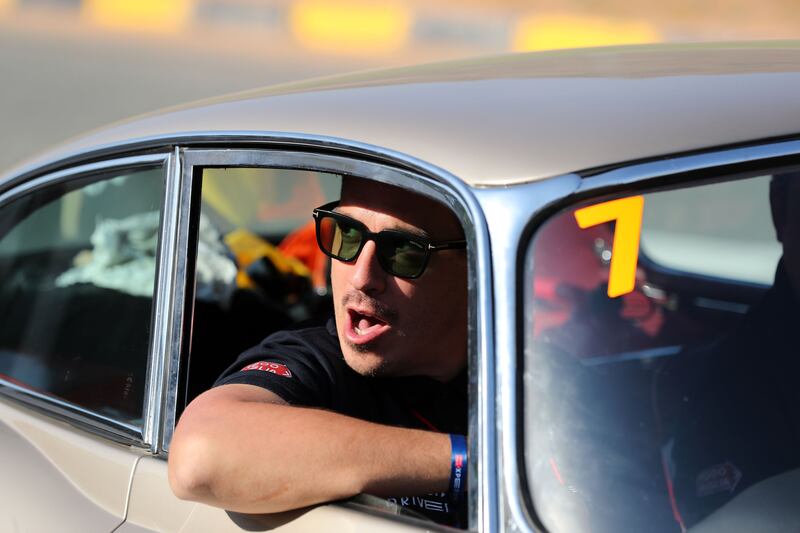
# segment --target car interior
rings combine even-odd
[[[192,299],[192,332],[186,369],[185,394],[181,407],[212,386],[214,382],[236,359],[241,352],[257,344],[271,333],[283,329],[323,323],[332,313],[327,272],[329,261],[317,248],[311,213],[314,208],[338,197],[341,178],[335,175],[308,171],[260,168],[212,168],[203,170],[200,216],[216,229],[215,238],[224,243],[224,253],[235,266],[235,277],[226,281],[228,289],[216,292],[204,290],[205,281],[199,271],[195,273],[195,290],[188,297]],[[210,257],[197,249],[197,268],[202,269]]]

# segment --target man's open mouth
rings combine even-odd
[[[390,329],[390,326],[384,320],[367,310],[359,310],[348,308],[345,329],[345,334],[348,341],[357,344],[365,344],[373,341]]]

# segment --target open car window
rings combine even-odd
[[[682,185],[632,196],[596,198],[562,210],[541,225],[529,245],[526,305],[524,402],[525,416],[525,470],[532,507],[548,531],[681,531],[695,527],[708,529],[711,519],[735,501],[746,501],[756,518],[792,515],[773,512],[782,500],[762,487],[800,468],[800,399],[796,380],[800,369],[798,237],[800,230],[800,173],[785,172],[740,179],[721,179],[698,186]]]
[[[322,322],[331,312],[328,290],[328,259],[318,250],[311,213],[314,208],[338,198],[342,179],[336,174],[311,171],[262,168],[207,168],[202,171],[200,216],[198,236],[193,327],[189,367],[187,402],[211,386],[240,353],[257,344],[271,333],[302,322]]]
[[[296,168],[219,166],[219,160],[211,158],[216,166],[195,165],[191,171],[194,187],[200,186],[193,205],[198,206],[192,299],[189,303],[192,313],[188,356],[182,363],[185,385],[178,410],[213,385],[226,372],[225,379],[239,372],[257,370],[295,378],[298,389],[309,390],[308,399],[317,393],[324,408],[340,409],[351,416],[372,420],[384,416],[382,423],[425,428],[446,432],[448,426],[436,426],[440,420],[406,405],[399,381],[388,391],[389,378],[379,386],[362,384],[357,374],[347,371],[332,376],[322,375],[328,368],[315,362],[315,354],[308,354],[308,362],[292,367],[294,352],[274,355],[287,358],[278,363],[267,360],[236,367],[237,358],[277,332],[284,337],[287,330],[326,331],[320,340],[320,355],[332,341],[338,347],[333,316],[330,275],[331,259],[318,248],[313,209],[339,200],[344,175],[356,179],[352,162],[343,158],[312,159],[321,169],[330,164],[331,171]],[[433,525],[432,520],[466,520],[467,504],[461,512],[444,492],[383,499],[361,496],[346,502],[349,509],[363,509],[387,517],[399,515]],[[453,380],[452,388],[461,392],[447,398],[447,409],[461,409],[445,421],[463,428],[458,434],[467,434],[467,398],[466,373]],[[432,388],[423,390],[422,379],[406,385],[429,395]],[[440,418],[447,417],[450,410],[433,413]],[[371,388],[387,388],[382,394],[370,392]],[[370,164],[361,169],[367,176],[374,165]],[[385,400],[385,413],[374,407]],[[338,165],[345,167],[349,172],[333,170]],[[383,166],[379,172],[394,174]],[[311,383],[319,383],[319,389],[313,389]],[[452,240],[454,235],[441,235]],[[420,195],[420,202],[429,200]]]

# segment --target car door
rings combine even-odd
[[[800,185],[800,144],[795,140],[665,157],[584,175],[568,174],[506,190],[482,190],[478,194],[489,219],[504,221],[490,226],[494,247],[513,251],[509,256],[495,255],[497,336],[510,342],[500,353],[514,354],[518,372],[505,372],[506,364],[497,366],[501,417],[506,522],[523,531],[747,531],[794,531],[800,523],[796,505],[800,464],[796,452],[800,430],[798,387],[800,256],[798,249]],[[536,199],[529,206],[513,201],[513,197]],[[515,288],[520,299],[500,299]]]
[[[207,388],[238,354],[273,331],[301,321],[317,319],[331,309],[327,278],[328,262],[317,248],[310,216],[313,208],[338,198],[341,176],[347,174],[412,188],[418,192],[449,200],[450,205],[462,205],[453,189],[406,170],[353,157],[322,152],[232,147],[225,150],[181,148],[182,171],[174,176],[178,202],[173,208],[175,239],[174,259],[165,258],[163,265],[174,261],[173,278],[163,287],[162,314],[177,328],[164,337],[169,340],[163,348],[164,390],[162,420],[156,440],[160,443],[156,456],[141,458],[133,475],[127,519],[118,532],[165,531],[229,531],[278,529],[289,531],[411,531],[439,529],[435,523],[402,510],[398,504],[364,495],[350,501],[273,515],[248,516],[178,500],[168,488],[166,463],[172,431],[184,405]],[[470,349],[476,350],[480,328],[471,328]],[[252,460],[281,461],[280,457],[259,457]],[[469,320],[475,320],[475,305]],[[476,483],[473,499],[481,485]]]
[[[107,160],[43,174],[31,174],[3,184],[0,190],[0,428],[0,469],[4,474],[0,489],[0,529],[7,531],[111,531],[124,521],[129,484],[136,463],[149,449],[146,434],[149,352],[161,207],[169,157],[168,153]]]

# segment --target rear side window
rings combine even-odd
[[[681,531],[701,524],[710,531],[729,531],[743,515],[754,521],[746,530],[776,530],[798,516],[789,503],[800,478],[800,307],[800,172],[791,172],[648,192],[638,196],[598,198],[561,211],[540,226],[529,246],[524,358],[525,470],[534,511],[548,531]]]
[[[128,424],[141,425],[150,329],[163,177],[163,169],[133,170],[55,184],[5,203],[0,212],[0,338],[0,380],[46,396],[57,398]]]

